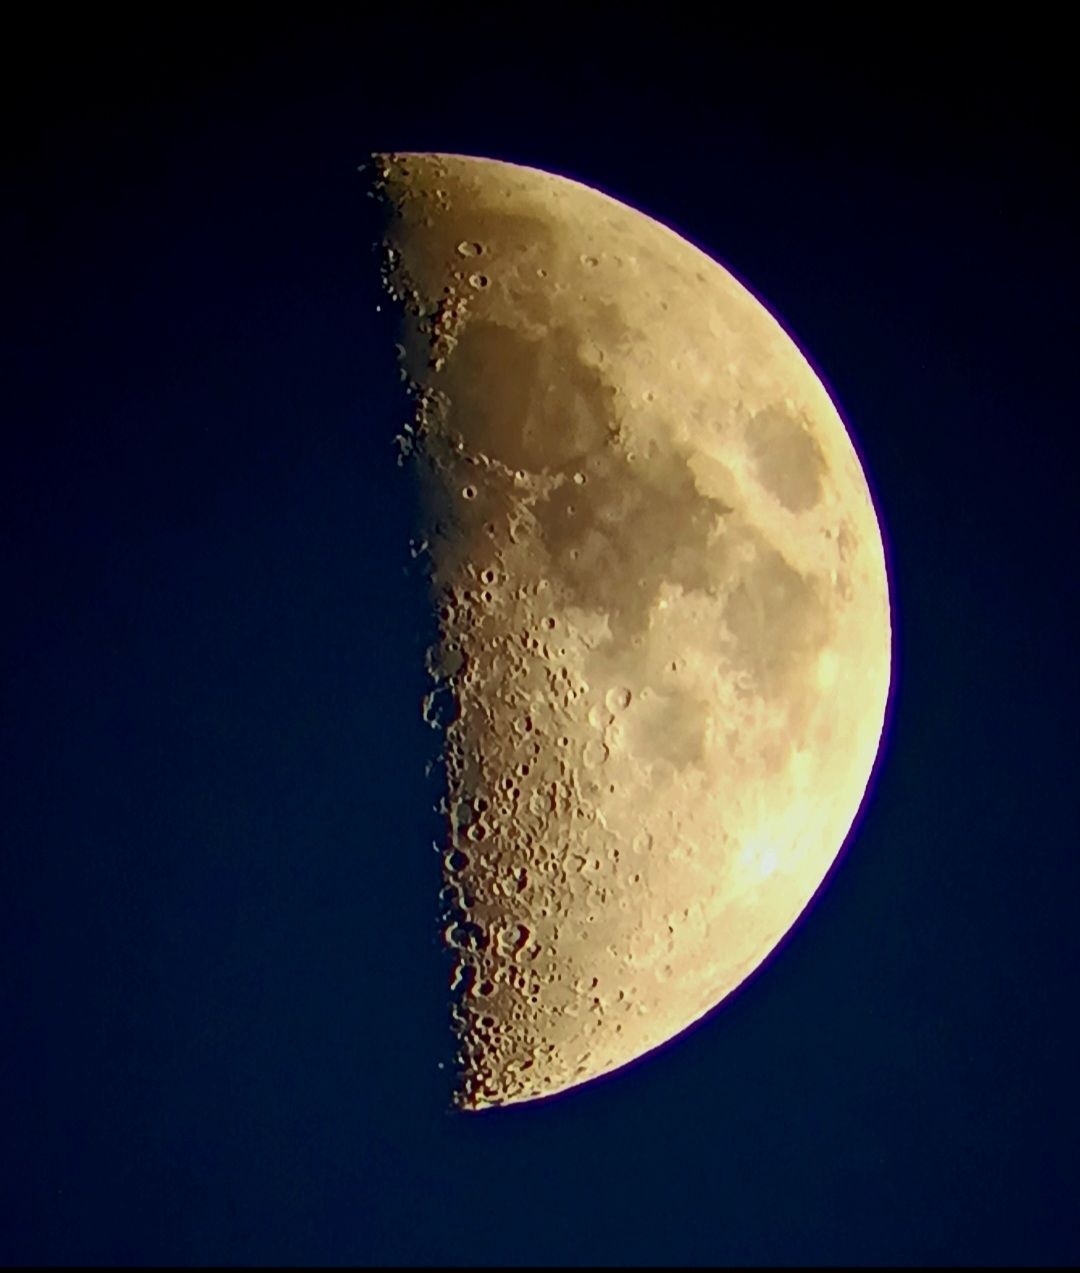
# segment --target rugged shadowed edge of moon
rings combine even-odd
[[[882,732],[890,675],[890,615],[883,543],[865,478],[843,422],[814,372],[782,327],[731,274],[668,228],[582,184],[518,165],[447,154],[376,155],[375,187],[387,210],[383,279],[403,313],[402,366],[417,408],[400,441],[425,485],[427,543],[441,638],[429,661],[436,687],[426,704],[452,703],[442,726],[447,779],[446,940],[458,952],[452,988],[460,1067],[458,1103],[471,1109],[544,1097],[617,1068],[669,1039],[719,1003],[760,964],[808,904],[843,844],[865,792]]]

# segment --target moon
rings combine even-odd
[[[424,709],[441,730],[446,773],[445,938],[456,954],[451,999],[459,1067],[457,1103],[468,1110],[544,1098],[617,1069],[671,1039],[719,1004],[762,963],[812,900],[853,827],[878,752],[889,690],[891,637],[888,582],[882,536],[862,466],[840,415],[805,356],[763,305],[723,267],[665,226],[585,184],[516,164],[453,154],[378,154],[374,190],[385,204],[384,281],[402,311],[401,362],[417,411],[398,439],[423,481],[426,545],[440,638],[428,655],[434,686]]]

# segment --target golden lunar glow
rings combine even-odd
[[[441,698],[453,703],[444,738],[448,785],[447,940],[456,951],[454,1020],[460,1044],[460,1103],[467,1109],[543,1097],[615,1069],[669,1039],[719,1003],[759,965],[807,905],[839,851],[861,803],[881,736],[890,675],[890,620],[883,544],[861,465],[837,411],[807,361],[767,310],[727,271],[663,225],[579,183],[520,166],[456,155],[378,155],[377,186],[387,205],[386,283],[404,308],[403,366],[418,408],[402,439],[426,482],[430,563],[441,623],[429,712]]]

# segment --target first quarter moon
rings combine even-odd
[[[424,485],[428,550],[441,639],[430,655],[436,695],[453,704],[443,725],[447,788],[446,939],[456,952],[452,1012],[460,1049],[459,1104],[472,1109],[544,1097],[618,1068],[671,1038],[718,1004],[760,964],[802,913],[839,853],[860,806],[880,743],[889,688],[891,635],[883,540],[865,477],[845,425],[816,374],[782,326],[731,273],[664,225],[580,183],[510,163],[444,154],[376,155],[376,185],[387,209],[384,280],[403,311],[402,362],[417,410],[402,438]]]

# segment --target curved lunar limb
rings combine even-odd
[[[460,1046],[460,1103],[467,1109],[543,1097],[615,1069],[668,1040],[718,1004],[761,963],[806,907],[842,847],[862,800],[881,737],[890,673],[890,619],[883,543],[865,477],[841,418],[806,359],[768,311],[726,270],[663,225],[579,183],[516,165],[448,154],[378,155],[376,183],[388,209],[385,282],[404,310],[402,362],[418,408],[402,439],[425,481],[430,561],[441,632],[431,666],[455,705],[444,735],[450,821],[445,859],[448,941],[456,951],[454,1019]]]

